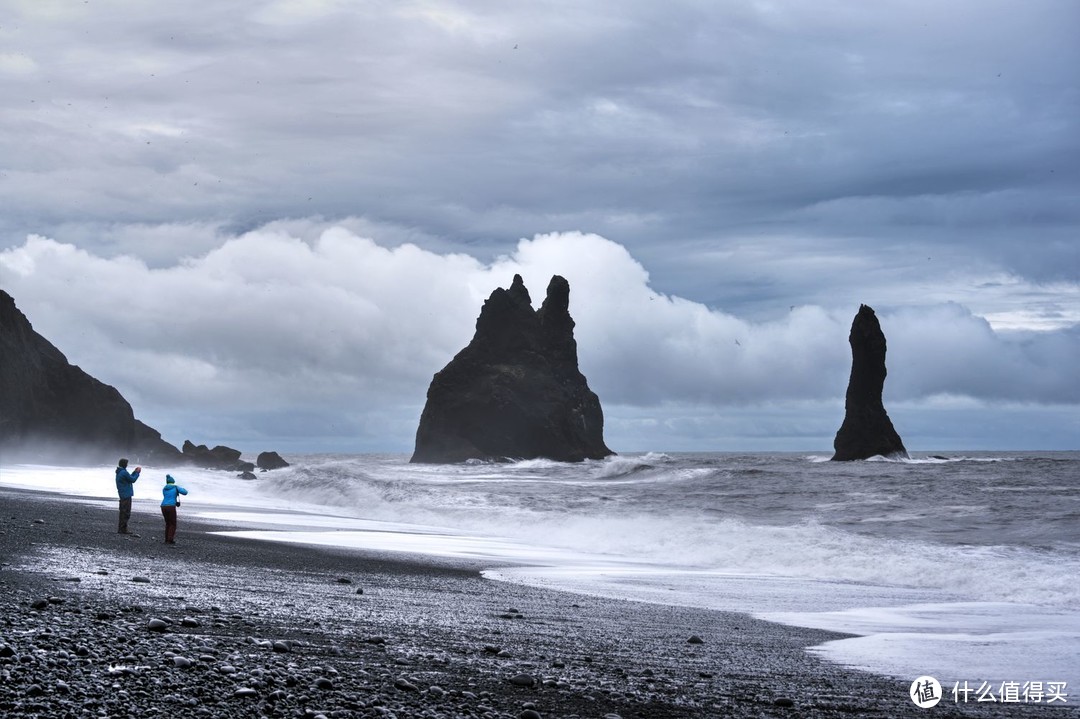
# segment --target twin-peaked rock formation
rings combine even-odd
[[[861,305],[852,325],[849,337],[852,353],[852,368],[846,395],[844,420],[834,440],[834,460],[859,460],[879,455],[889,457],[907,457],[907,452],[900,437],[894,428],[884,408],[882,398],[883,387],[887,372],[885,364],[886,340],[874,311],[869,306]]]
[[[589,388],[578,367],[574,322],[569,313],[569,284],[561,275],[552,277],[541,309],[533,310],[530,296],[520,275],[515,275],[510,289],[497,288],[486,301],[477,320],[474,338],[432,380],[417,432],[413,463],[448,463],[472,460],[504,461],[510,459],[546,458],[559,461],[598,459],[613,454],[603,441],[603,414],[598,397]]]

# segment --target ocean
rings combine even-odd
[[[353,547],[469,559],[490,579],[640,601],[741,612],[769,621],[854,634],[809,649],[829,661],[906,680],[933,675],[947,691],[958,685],[1052,683],[1080,697],[1080,452],[965,452],[834,464],[826,455],[791,453],[646,453],[573,464],[536,460],[505,464],[410,465],[406,455],[312,455],[288,458],[294,465],[244,481],[229,473],[178,467],[146,467],[136,490],[136,512],[150,512],[158,529],[156,506],[166,471],[190,491],[181,508],[180,540],[185,514],[226,522],[240,535],[264,540]],[[0,485],[53,491],[90,499],[114,497],[112,467],[70,468],[22,465],[0,468]]]

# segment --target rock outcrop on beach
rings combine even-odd
[[[284,468],[291,465],[281,457],[277,452],[271,451],[259,453],[256,460],[256,466],[263,471]]]
[[[834,439],[834,460],[858,460],[876,456],[907,457],[907,452],[900,437],[894,428],[884,408],[882,398],[883,386],[887,374],[885,362],[886,352],[886,340],[873,309],[862,304],[854,319],[849,336],[852,353],[852,367],[846,395],[844,420]]]
[[[515,275],[510,289],[497,288],[486,301],[477,320],[474,338],[432,380],[416,436],[413,463],[453,463],[471,460],[503,461],[510,459],[545,458],[560,461],[578,461],[601,458],[613,454],[603,441],[603,414],[600,402],[579,370],[573,320],[569,313],[569,284],[562,276],[552,276],[542,308],[534,311],[528,291],[519,275]]]
[[[252,472],[255,468],[255,464],[241,459],[242,451],[225,446],[219,445],[211,449],[204,445],[196,445],[189,440],[185,440],[182,447],[183,457],[190,463],[202,468],[220,470],[243,472]]]
[[[175,462],[181,458],[180,451],[162,439],[160,433],[135,418],[131,406],[114,387],[101,382],[68,361],[64,354],[35,330],[7,292],[0,290],[0,447],[6,460],[37,460],[60,464],[93,461],[115,462],[121,454],[139,462]]]

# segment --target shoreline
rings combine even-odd
[[[113,502],[0,486],[0,714],[57,717],[88,708],[150,716],[157,710],[190,716],[531,717],[769,717],[925,716],[907,697],[908,682],[851,670],[812,656],[804,648],[847,635],[775,624],[740,614],[593,597],[485,579],[479,573],[493,564],[251,540],[212,533],[234,527],[180,516],[177,546],[164,546],[162,518],[137,502],[130,527],[141,537],[118,536]],[[1070,707],[952,704],[947,700],[933,710],[940,716],[1075,716]],[[160,632],[149,628],[154,618],[163,621]]]

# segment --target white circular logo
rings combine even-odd
[[[931,676],[920,676],[912,682],[909,692],[909,695],[914,703],[921,708],[930,708],[936,706],[942,698],[942,691],[941,686],[937,679]]]

